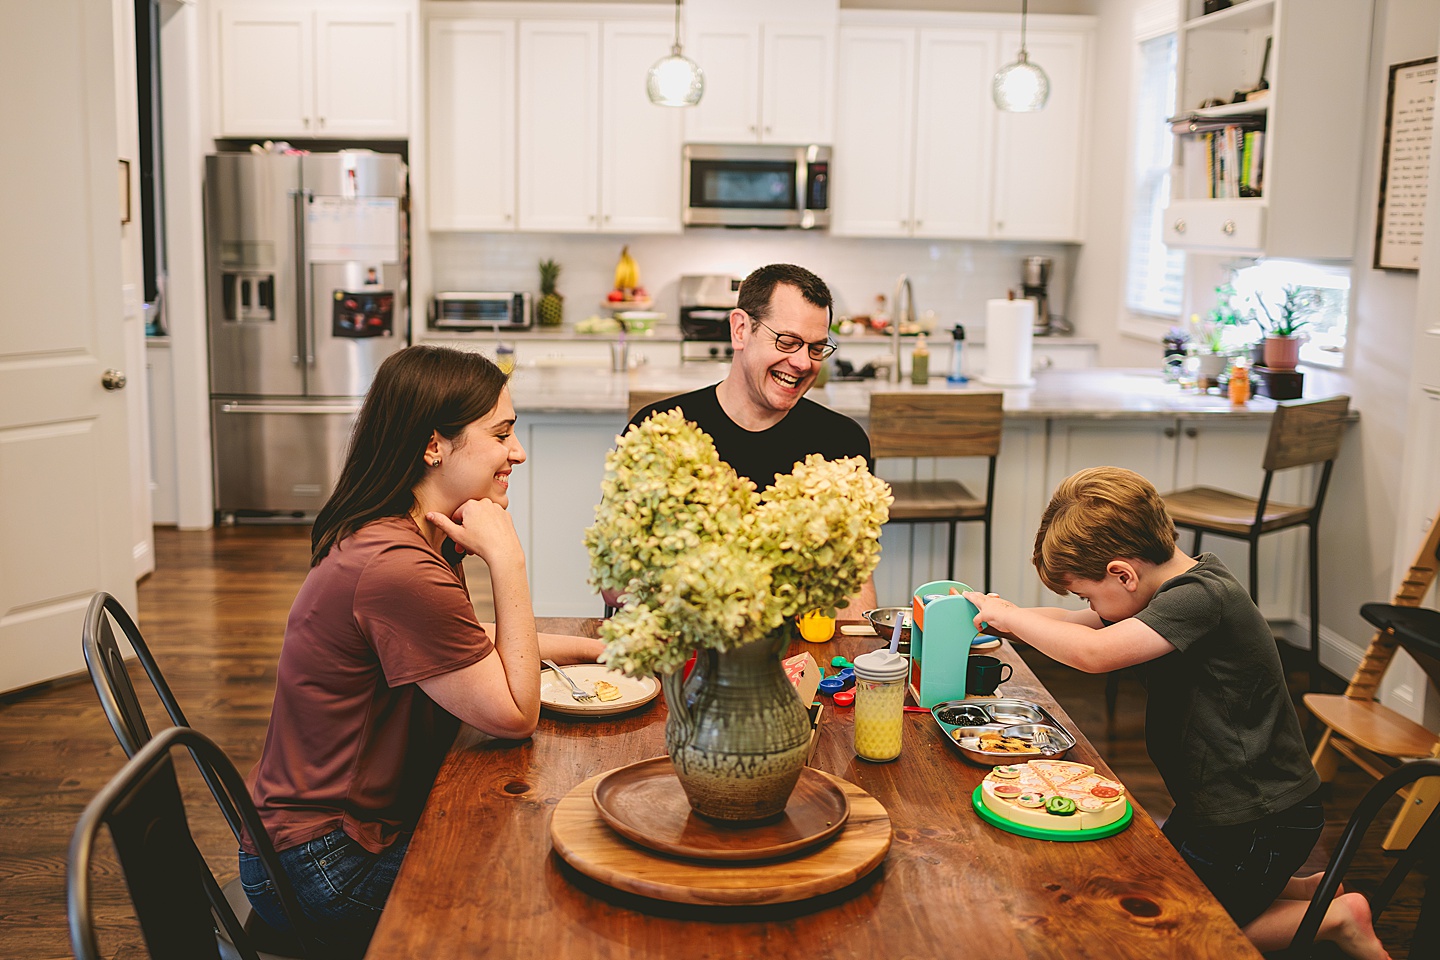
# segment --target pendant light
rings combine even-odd
[[[994,74],[992,85],[992,95],[997,109],[1009,112],[1033,112],[1043,109],[1048,99],[1049,91],[1049,80],[1043,69],[1037,65],[1029,62],[1025,44],[1026,21],[1028,12],[1028,0],[1022,0],[1021,44],[1017,60],[1003,67]]]
[[[675,41],[670,55],[656,62],[647,73],[646,88],[650,101],[655,105],[675,107],[695,106],[700,102],[704,89],[704,75],[697,64],[683,55],[680,40],[680,12],[681,0],[675,0]]]

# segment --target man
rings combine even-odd
[[[830,460],[862,455],[873,468],[868,437],[856,421],[804,397],[824,362],[837,348],[829,333],[833,303],[826,283],[809,270],[790,264],[771,264],[755,270],[743,281],[729,319],[734,360],[726,377],[718,384],[651,404],[636,412],[630,424],[639,424],[653,413],[680,408],[684,415],[712,437],[720,458],[762,490],[779,475],[788,473],[809,454],[818,453]],[[848,616],[859,617],[859,611],[876,607],[873,581],[851,600]]]

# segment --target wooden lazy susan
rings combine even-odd
[[[757,826],[729,826],[708,821],[692,813],[667,757],[658,757],[592,777],[575,787],[558,803],[551,820],[551,841],[558,855],[581,873],[614,888],[653,899],[704,905],[741,905],[801,901],[840,889],[867,875],[884,860],[893,836],[888,814],[877,800],[855,785],[807,766],[784,814]],[[645,830],[637,829],[637,820],[643,817]]]

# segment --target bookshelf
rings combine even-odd
[[[1372,0],[1246,0],[1206,15],[1203,0],[1179,0],[1177,110],[1171,126],[1176,139],[1170,201],[1165,214],[1164,241],[1170,246],[1198,252],[1311,259],[1348,259],[1353,255],[1358,209]]]

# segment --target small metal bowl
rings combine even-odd
[[[883,607],[863,612],[863,616],[882,639],[889,642],[893,635],[897,618],[901,618],[902,625],[899,639],[898,652],[909,653],[911,627],[906,619],[911,612],[909,607],[897,606],[895,607]]]
[[[1044,722],[1046,718],[1042,710],[1037,706],[1024,701],[1009,699],[1000,699],[986,703],[985,708],[992,719],[997,723],[1010,724],[1031,724]]]
[[[1060,757],[1074,745],[1074,741],[1067,732],[1057,727],[1042,723],[1012,725],[1001,730],[1002,735],[1024,740],[1032,744],[1041,755],[1048,758]]]
[[[990,722],[989,716],[981,706],[947,703],[936,705],[935,716],[940,722],[960,726],[981,726]]]

